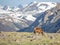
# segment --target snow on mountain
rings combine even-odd
[[[52,8],[56,6],[56,3],[48,2],[41,2],[37,5],[40,9],[45,10]]]
[[[21,10],[20,9],[19,7],[13,7],[12,10],[13,12],[17,12]]]
[[[3,10],[4,9],[0,9],[0,13],[11,13],[11,12]]]
[[[50,2],[38,2],[40,3],[36,2],[32,2],[34,3],[31,3],[22,10],[25,11],[30,11],[37,10],[42,11],[52,8],[56,6],[56,3]]]
[[[28,20],[30,20],[33,21],[37,19],[35,18],[31,15],[30,15],[25,18]]]
[[[46,32],[56,32],[58,28],[59,30],[60,26],[59,28],[60,24],[59,26],[56,25],[60,22],[59,18],[60,20],[60,4],[59,3],[49,2],[39,2],[33,1],[35,2],[32,2],[29,4],[25,6],[19,5],[18,7],[10,8],[9,6],[5,6],[5,7],[1,9],[0,7],[0,26],[2,26],[2,27],[0,27],[1,30],[0,31],[6,31],[4,30],[8,31],[26,31],[28,32],[31,31],[29,32],[33,31],[34,26],[35,27],[40,27]],[[4,29],[2,28],[3,27],[4,27]],[[55,25],[54,26],[54,24],[55,24]],[[8,26],[8,27],[7,28],[7,26]],[[53,27],[52,28],[52,26],[53,26]],[[56,26],[58,27],[55,27]],[[9,27],[9,30],[8,29]]]
[[[3,10],[10,10],[12,9],[8,6],[6,4],[3,8]]]

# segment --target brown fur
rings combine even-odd
[[[35,35],[37,33],[41,34],[40,33],[43,35],[44,35],[44,33],[42,29],[42,28],[35,27],[34,30]]]

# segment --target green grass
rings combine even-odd
[[[34,33],[24,32],[1,32],[0,35],[0,45],[60,45],[60,33],[45,33],[46,36],[42,36],[41,34],[37,34],[35,35]]]

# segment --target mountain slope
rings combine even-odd
[[[13,8],[7,7],[6,11],[5,9],[4,11],[5,8],[0,8],[0,21],[1,19],[0,24],[1,22],[0,27],[0,31],[6,31],[4,30],[9,31],[17,31],[28,32],[32,32],[34,27],[39,27],[43,29],[43,31],[48,32],[58,32],[56,31],[60,29],[60,24],[59,26],[60,22],[60,3],[48,2],[32,2],[26,6],[23,6],[23,8],[20,4],[21,8],[18,7],[17,9],[17,7],[12,9]],[[5,28],[3,30],[3,27],[7,27]],[[9,10],[10,8],[12,10]],[[11,28],[10,29],[10,30],[7,29]],[[2,23],[3,21],[3,25]],[[7,24],[8,24],[8,25],[7,26]],[[8,8],[9,8],[9,9],[8,9]]]

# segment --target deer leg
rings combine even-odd
[[[45,35],[43,34],[45,33],[41,32],[42,35]]]
[[[40,32],[39,33],[40,35]]]
[[[35,30],[34,33],[35,34],[36,34]]]

